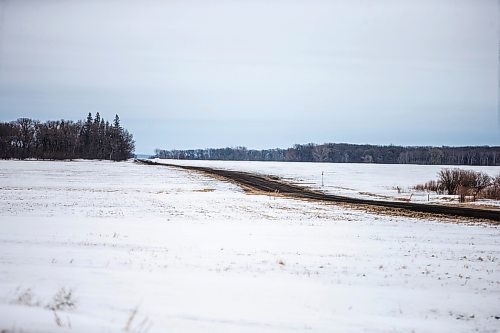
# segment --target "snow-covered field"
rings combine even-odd
[[[500,175],[500,166],[458,166],[424,165],[408,165],[336,163],[264,162],[230,161],[211,161],[177,160],[153,159],[158,163],[166,163],[182,165],[207,166],[217,168],[235,170],[279,176],[293,182],[332,194],[353,197],[381,200],[392,200],[405,199],[413,202],[448,203],[458,203],[458,196],[452,196],[438,195],[434,193],[426,193],[413,190],[414,185],[426,183],[431,180],[436,180],[438,172],[444,168],[458,168],[484,172],[492,176]],[[500,206],[500,202],[491,200],[478,200],[473,204],[479,204]]]
[[[377,215],[338,206],[257,195],[247,195],[238,187],[197,174],[160,166],[145,166],[129,162],[81,161],[68,162],[0,161],[0,332],[386,332],[497,332],[500,328],[500,228],[489,225],[470,225]],[[428,180],[429,176],[415,176],[410,180],[394,167],[381,179],[360,165],[340,165],[345,170],[351,167],[373,189]],[[274,168],[273,164],[250,163],[247,168],[265,173]],[[357,189],[361,180],[344,177],[342,186]],[[311,165],[309,183],[318,176],[319,166]],[[325,169],[325,186],[331,181],[328,172],[338,171]]]

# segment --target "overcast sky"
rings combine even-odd
[[[21,116],[39,119],[84,119],[88,112],[97,112],[110,121],[117,112],[136,140],[136,153],[151,153],[156,148],[196,148],[238,146],[257,148],[287,147],[296,143],[325,142],[420,145],[500,145],[500,127],[498,106],[499,6],[497,0],[349,0],[343,1],[309,0],[160,0],[156,1],[106,0],[0,0],[0,120],[14,120]]]

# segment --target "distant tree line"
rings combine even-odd
[[[27,118],[21,118],[11,122],[0,122],[0,158],[5,159],[13,158],[22,159],[30,158],[43,159],[74,159],[78,158],[89,159],[105,159],[117,161],[123,160],[133,157],[134,147],[134,141],[132,135],[120,125],[120,120],[117,114],[112,124],[100,117],[98,112],[93,118],[90,112],[85,120],[74,121],[61,120],[41,122]]]
[[[233,160],[266,161],[315,162],[354,163],[410,164],[447,165],[476,165],[495,166],[500,165],[500,147],[479,146],[457,147],[416,147],[364,145],[360,145],[341,143],[311,144],[297,145],[287,149],[250,150],[244,147],[186,150],[163,150],[157,149],[155,153],[157,158],[203,160]]]

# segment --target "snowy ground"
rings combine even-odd
[[[165,167],[137,165],[129,162],[118,163],[80,161],[68,162],[0,161],[0,332],[361,332],[497,332],[500,328],[500,228],[488,225],[468,225],[375,215],[338,206],[257,195],[246,195],[236,186],[199,175]]]
[[[202,161],[153,159],[158,163],[166,163],[182,165],[197,165],[234,170],[244,171],[278,176],[293,182],[332,194],[354,197],[381,200],[406,200],[423,203],[458,203],[458,196],[438,195],[434,193],[426,193],[413,190],[414,185],[423,184],[431,180],[436,180],[438,172],[444,168],[458,168],[484,172],[492,176],[500,175],[500,166],[463,166],[417,165],[366,164],[346,163],[311,163],[277,162],[219,161]],[[492,200],[478,200],[473,204],[480,205],[500,206],[500,201]]]

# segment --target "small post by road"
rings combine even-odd
[[[322,177],[322,183],[321,185],[323,188],[324,184],[324,173],[323,170],[321,175]]]

